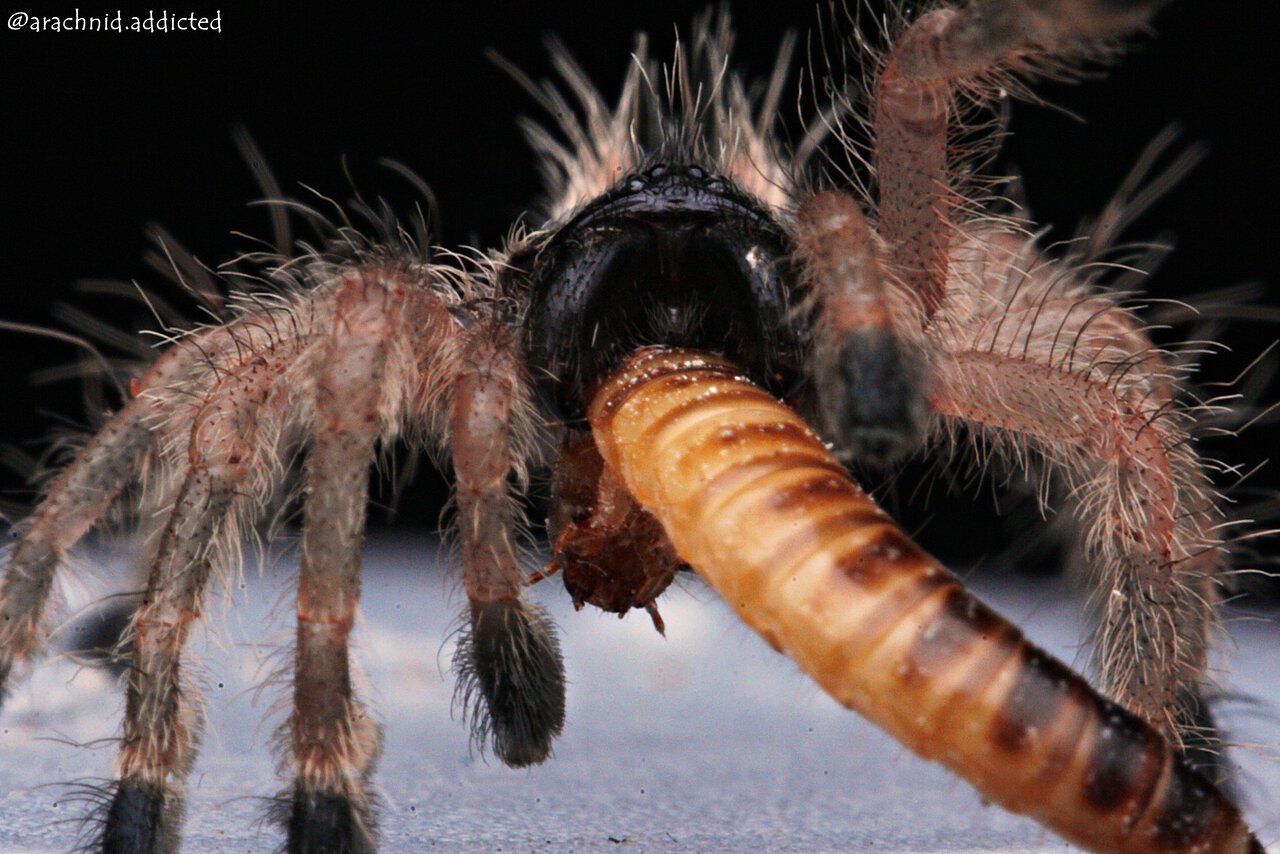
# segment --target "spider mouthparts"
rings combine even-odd
[[[785,388],[802,372],[801,361],[807,335],[794,311],[802,286],[795,280],[791,241],[773,213],[759,202],[698,166],[658,165],[621,181],[617,188],[591,202],[544,242],[531,271],[533,288],[523,330],[526,354],[543,393],[567,419],[580,418],[585,393],[593,383],[620,365],[638,346],[659,343],[696,349],[719,348],[761,382]]]
[[[591,434],[570,433],[554,474],[552,528],[555,532],[554,554],[548,566],[561,574],[577,608],[586,603],[622,616],[634,608],[646,608],[660,633],[665,629],[653,603],[685,565],[677,556],[658,520],[638,505],[630,495],[604,468]]]

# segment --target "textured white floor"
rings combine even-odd
[[[431,544],[377,543],[369,551],[358,656],[367,674],[362,692],[385,725],[385,751],[375,780],[384,805],[381,822],[384,851],[940,851],[1061,852],[1074,850],[1028,821],[982,805],[974,791],[937,766],[924,763],[836,704],[741,625],[708,589],[693,581],[664,597],[665,641],[638,611],[624,621],[589,610],[574,614],[558,581],[539,586],[560,625],[570,682],[568,723],[551,762],[530,771],[512,771],[470,754],[463,724],[451,718],[450,635],[459,593],[439,572]],[[269,852],[281,843],[277,829],[264,821],[262,798],[279,788],[268,744],[285,693],[274,686],[256,693],[289,630],[290,604],[278,605],[290,571],[287,563],[234,593],[235,607],[214,616],[216,643],[201,637],[194,646],[203,662],[209,722],[200,759],[191,779],[186,852]],[[110,676],[63,660],[48,660],[15,689],[0,718],[0,852],[62,852],[72,847],[81,810],[63,783],[107,774],[122,701]],[[1255,746],[1236,750],[1253,823],[1268,845],[1280,845],[1280,631],[1274,621],[1233,621],[1221,682],[1237,698],[1225,710],[1235,739]],[[1061,588],[1005,583],[979,592],[1068,662],[1077,657],[1079,603]]]

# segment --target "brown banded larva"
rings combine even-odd
[[[1027,642],[1021,632],[965,591],[958,579],[915,546],[854,482],[804,421],[719,358],[664,347],[644,350],[608,379],[593,397],[588,413],[600,455],[638,501],[661,522],[675,550],[727,600],[746,623],[795,661],[840,703],[872,720],[921,757],[943,763],[1004,808],[1033,817],[1067,839],[1096,852],[1262,852],[1233,803],[1179,758],[1170,744],[1138,717],[1102,697],[1068,668]]]

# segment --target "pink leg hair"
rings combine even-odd
[[[798,210],[797,249],[804,266],[812,307],[813,343],[812,368],[822,423],[843,452],[862,462],[882,463],[919,447],[927,427],[925,342],[919,301],[886,273],[883,248],[857,202],[850,195],[828,190],[806,198]]]
[[[410,443],[423,444],[438,439],[445,426],[442,415],[455,368],[458,325],[450,311],[471,285],[443,268],[425,267],[419,260],[376,259],[330,271],[333,313],[316,321],[317,351],[311,377],[314,384],[314,426],[305,470],[303,526],[297,608],[297,636],[293,714],[283,735],[297,776],[277,815],[287,827],[289,850],[374,851],[374,807],[368,783],[379,751],[380,731],[353,694],[348,645],[360,594],[360,570],[370,475],[376,449],[394,442],[404,425],[411,428]]]
[[[932,316],[943,300],[956,196],[949,185],[948,140],[956,115],[958,93],[974,94],[1004,73],[1040,59],[1083,55],[1087,44],[1118,36],[1144,24],[1161,0],[1115,4],[1104,0],[974,0],[958,8],[940,8],[921,16],[899,37],[885,59],[874,93],[873,124],[879,197],[879,233],[889,246],[891,262],[904,283],[919,295],[927,316]]]
[[[525,586],[515,539],[520,512],[508,483],[514,465],[514,413],[524,393],[512,331],[497,318],[477,322],[462,337],[459,368],[450,403],[450,428],[452,460],[455,469],[459,534],[467,598],[476,604],[517,599]]]
[[[938,313],[932,336],[939,345],[931,403],[947,432],[966,426],[985,449],[999,451],[1024,471],[1038,457],[1063,484],[1084,530],[1100,615],[1096,652],[1105,689],[1180,745],[1212,740],[1214,734],[1195,731],[1208,712],[1200,707],[1223,553],[1214,529],[1220,517],[1206,472],[1183,427],[1185,414],[1172,400],[1177,381],[1166,372],[1165,354],[1153,347],[1138,321],[1108,296],[1078,282],[1060,265],[1042,259],[1023,237],[997,234],[980,236],[953,252],[952,292]]]
[[[43,619],[56,572],[68,551],[106,514],[119,494],[133,483],[154,481],[162,464],[163,449],[156,435],[156,422],[166,388],[190,381],[193,368],[210,348],[216,349],[237,333],[233,326],[191,335],[163,354],[138,382],[136,395],[89,440],[58,478],[27,523],[20,538],[8,554],[4,583],[0,588],[0,692],[14,664],[28,661],[40,648]]]
[[[182,650],[202,607],[203,594],[213,568],[227,564],[240,546],[238,517],[253,515],[277,465],[271,427],[292,422],[299,356],[305,353],[306,340],[289,339],[256,350],[249,339],[240,365],[225,365],[210,374],[216,378],[190,423],[186,472],[177,482],[170,513],[157,543],[146,590],[133,624],[133,656],[115,791],[103,822],[101,846],[106,850],[162,851],[178,844],[182,814],[184,781],[194,762],[200,719],[198,695],[181,670]]]

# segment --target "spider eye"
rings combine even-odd
[[[540,252],[534,271],[534,291],[524,328],[525,349],[544,398],[566,420],[582,417],[582,393],[641,345],[662,344],[711,350],[731,358],[765,386],[781,393],[800,376],[801,331],[794,321],[799,286],[790,265],[791,245],[785,232],[762,206],[721,177],[695,165],[658,164],[624,178],[614,189],[592,202],[556,232]]]

